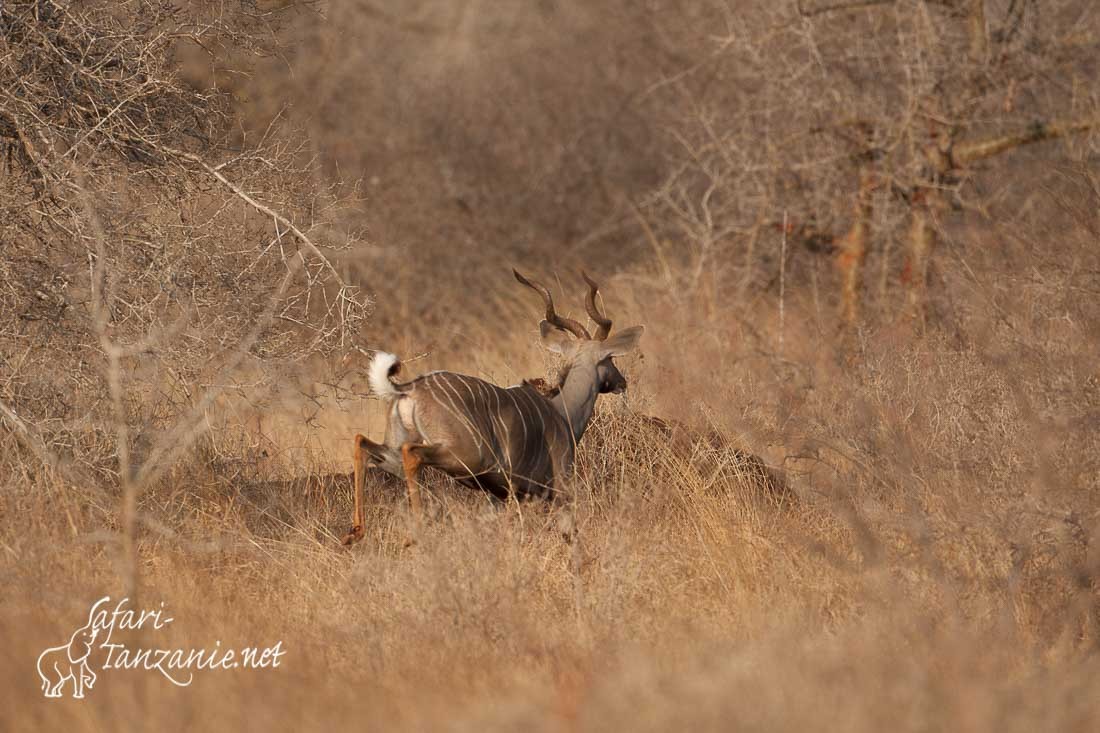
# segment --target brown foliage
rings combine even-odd
[[[973,2],[529,3],[371,2],[59,3],[0,1],[0,127],[7,164],[0,193],[0,636],[0,727],[13,729],[218,728],[721,729],[1094,730],[1100,717],[1100,564],[1095,553],[1100,531],[1100,187],[1093,129],[1098,11],[1089,2],[985,2],[986,39],[975,40]],[[511,384],[548,368],[536,348],[540,310],[508,274],[509,266],[559,266],[560,282],[547,281],[564,316],[583,319],[579,266],[596,275],[616,321],[646,324],[643,354],[620,363],[632,387],[623,397],[606,397],[578,452],[573,545],[559,540],[552,506],[495,502],[436,474],[424,477],[428,520],[410,548],[403,486],[379,474],[369,481],[365,539],[350,553],[337,549],[350,506],[351,435],[381,432],[379,409],[330,351],[345,343],[399,352],[410,374],[443,367]],[[151,671],[105,671],[86,700],[43,701],[33,672],[36,655],[66,637],[98,596],[119,597],[139,571],[141,605],[164,603],[176,620],[156,641],[175,647],[283,644],[288,656],[280,670],[211,672],[178,689]],[[925,332],[893,327],[908,298],[901,283],[917,223],[929,243],[908,282],[929,280]],[[856,255],[857,327],[837,336],[844,281],[820,254]],[[364,176],[369,194],[352,209],[333,208],[341,175]],[[362,281],[379,304],[369,324],[338,292]],[[372,246],[334,234],[369,222]]]
[[[180,44],[231,43],[256,51],[264,41],[258,32],[223,12],[210,14],[169,2],[60,3],[48,1],[6,2],[0,9],[0,126],[6,161],[0,199],[0,236],[3,240],[0,345],[6,386],[1,398],[51,434],[112,431],[114,416],[103,400],[112,349],[118,350],[127,392],[127,420],[148,434],[165,429],[211,391],[203,385],[240,378],[221,373],[227,361],[250,367],[260,384],[275,359],[283,363],[344,344],[361,319],[364,303],[331,264],[331,241],[326,255],[305,231],[315,229],[336,201],[316,188],[293,137],[274,123],[260,136],[233,141],[232,100],[225,94],[191,87],[180,82],[173,58]],[[70,436],[65,453],[82,452]]]

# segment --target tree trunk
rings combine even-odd
[[[841,275],[841,317],[846,326],[852,326],[858,321],[860,313],[860,298],[862,287],[864,262],[867,254],[871,219],[873,212],[873,195],[875,184],[875,177],[867,164],[860,168],[859,179],[859,187],[853,210],[853,222],[848,232],[837,241],[836,263]]]
[[[936,244],[937,237],[932,218],[932,214],[940,199],[940,193],[931,187],[916,191],[910,211],[910,226],[908,235],[909,253],[904,278],[908,284],[907,301],[907,314],[913,322],[923,327],[926,313],[927,285],[929,263]]]
[[[970,60],[977,63],[984,63],[988,60],[989,46],[989,37],[985,11],[985,0],[969,0],[969,8],[967,16]]]

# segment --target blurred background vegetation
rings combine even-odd
[[[1100,8],[1088,0],[696,0],[487,2],[483,0],[0,0],[0,580],[9,591],[0,603],[0,708],[13,729],[218,725],[299,729],[362,722],[386,727],[575,729],[700,727],[1093,730],[1100,719],[1100,555]],[[432,485],[433,519],[417,548],[400,549],[406,510],[398,488],[375,481],[368,539],[350,554],[336,548],[348,520],[351,435],[381,429],[379,403],[366,399],[362,365],[373,348],[401,353],[409,373],[451,368],[505,384],[552,370],[536,345],[539,308],[510,278],[513,265],[552,284],[561,311],[583,318],[580,267],[596,275],[615,323],[647,325],[641,357],[624,360],[628,395],[605,399],[578,455],[577,502],[583,558],[541,527],[537,509],[507,510],[440,478]],[[164,690],[151,675],[105,675],[86,701],[41,706],[32,669],[37,652],[65,637],[93,598],[128,593],[175,609],[175,643],[200,645],[208,632],[244,645],[285,640],[287,671],[205,678],[188,690]],[[758,483],[760,461],[786,477],[797,500],[777,503]]]

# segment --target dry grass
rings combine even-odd
[[[315,96],[321,116],[299,115],[311,161],[293,168],[299,187],[343,164],[372,179],[363,211],[379,241],[332,253],[335,273],[369,290],[377,306],[359,335],[365,345],[400,352],[412,373],[443,367],[505,383],[552,370],[536,347],[538,305],[509,279],[508,264],[522,264],[559,283],[559,307],[580,314],[579,263],[598,271],[616,327],[645,323],[642,355],[622,360],[630,391],[602,402],[579,452],[574,493],[579,542],[565,545],[553,527],[555,506],[499,504],[433,474],[429,519],[411,548],[403,487],[382,476],[372,479],[365,540],[347,552],[337,542],[351,521],[350,436],[381,433],[379,404],[364,397],[363,365],[330,355],[282,361],[263,353],[231,374],[197,348],[250,329],[284,266],[274,259],[246,308],[222,279],[236,264],[209,269],[202,319],[125,362],[135,467],[189,414],[202,437],[141,490],[137,605],[169,610],[173,624],[127,637],[137,647],[283,646],[278,670],[200,671],[189,688],[174,687],[154,671],[103,670],[86,700],[43,700],[34,664],[40,651],[65,640],[100,596],[121,597],[128,582],[117,436],[104,405],[109,374],[83,301],[47,314],[36,290],[59,267],[91,299],[84,242],[57,237],[51,260],[0,259],[8,280],[0,310],[0,406],[12,405],[60,461],[46,466],[7,414],[0,435],[0,730],[415,729],[1097,730],[1100,723],[1100,264],[1095,134],[1063,154],[1036,148],[965,189],[983,208],[942,214],[926,327],[900,320],[899,221],[876,222],[864,321],[839,332],[836,277],[827,260],[771,227],[803,195],[841,224],[852,209],[845,170],[799,168],[799,188],[784,183],[785,169],[753,168],[767,191],[736,175],[697,184],[726,150],[717,141],[693,158],[660,130],[730,119],[690,105],[703,87],[717,110],[757,109],[782,118],[765,78],[710,84],[713,18],[732,18],[721,3],[708,13],[628,12],[630,4],[478,14],[476,3],[439,23],[381,2],[330,4],[331,23],[303,13],[297,53],[258,62],[291,66],[289,98]],[[188,257],[254,257],[263,226],[227,207],[227,224],[186,239]],[[194,68],[237,81],[257,117],[283,107],[201,53]],[[659,41],[661,65],[700,71],[660,82],[661,95],[620,96],[653,83],[644,56]],[[156,291],[117,270],[118,289],[149,288],[135,332],[167,321]],[[27,210],[15,252],[33,252],[28,233],[47,238],[11,187],[7,211]],[[262,25],[296,3],[223,4]],[[554,47],[552,62],[521,67],[534,37]],[[756,125],[745,125],[730,139],[763,156]],[[188,411],[222,384],[234,386],[195,415]],[[267,178],[225,167],[258,192]],[[715,230],[672,215],[681,203]],[[792,9],[760,2],[761,22]],[[527,88],[548,89],[545,99],[520,104]],[[923,4],[899,3],[902,13],[923,17]],[[315,220],[320,235],[349,223]],[[482,87],[508,94],[488,105]],[[544,23],[571,40],[556,46]],[[545,191],[569,189],[549,206]]]
[[[407,518],[399,486],[376,480],[367,541],[349,553],[336,546],[351,509],[348,477],[324,472],[347,467],[339,454],[261,454],[213,438],[143,500],[142,508],[164,526],[141,541],[143,604],[165,603],[178,621],[155,638],[177,646],[270,644],[281,639],[287,654],[279,671],[200,673],[191,689],[176,689],[151,672],[106,671],[86,701],[40,699],[32,663],[39,650],[65,637],[93,599],[120,589],[112,543],[102,541],[113,514],[82,492],[8,455],[2,531],[5,649],[3,709],[10,728],[113,728],[123,721],[170,730],[214,725],[292,729],[335,726],[572,729],[750,726],[765,729],[1090,729],[1100,717],[1096,573],[1096,428],[1079,381],[1044,418],[1033,405],[1052,403],[1039,362],[1011,363],[929,339],[866,342],[859,356],[837,362],[809,327],[788,335],[785,358],[761,357],[743,345],[728,351],[729,366],[703,374],[662,354],[691,353],[703,364],[716,345],[668,327],[654,308],[646,364],[627,364],[636,392],[625,403],[607,399],[579,460],[578,511],[582,538],[578,557],[549,528],[544,506],[503,507],[444,481],[434,481],[433,516],[416,547],[402,548]],[[736,453],[706,440],[675,446],[634,415],[664,401],[681,403],[697,426],[709,413],[714,433],[767,454],[767,443],[781,444],[797,501],[778,503],[738,471]],[[1062,358],[1089,360],[1079,334],[1065,334]],[[307,468],[315,480],[279,480]],[[480,364],[490,363],[490,346],[478,343]],[[681,380],[696,380],[708,390],[679,386]]]

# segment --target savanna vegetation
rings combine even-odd
[[[0,0],[0,583],[0,719],[9,730],[421,728],[425,729],[1096,730],[1100,716],[1100,9],[1086,0],[701,0],[499,3],[470,0]],[[426,475],[428,518],[407,547],[411,521],[402,485],[382,475],[370,477],[365,539],[342,549],[351,514],[351,435],[382,435],[382,405],[367,394],[365,364],[376,348],[401,354],[406,375],[447,368],[505,384],[559,373],[539,344],[540,304],[511,278],[512,265],[550,284],[560,312],[585,319],[583,269],[596,276],[615,327],[646,324],[640,354],[618,361],[631,388],[603,398],[581,445],[569,496],[577,539],[563,542],[549,506],[494,501],[439,474]],[[135,648],[282,646],[278,669],[199,670],[186,688],[152,670],[104,670],[84,699],[44,700],[34,665],[43,649],[65,643],[101,596],[171,612],[171,625],[121,634]]]

